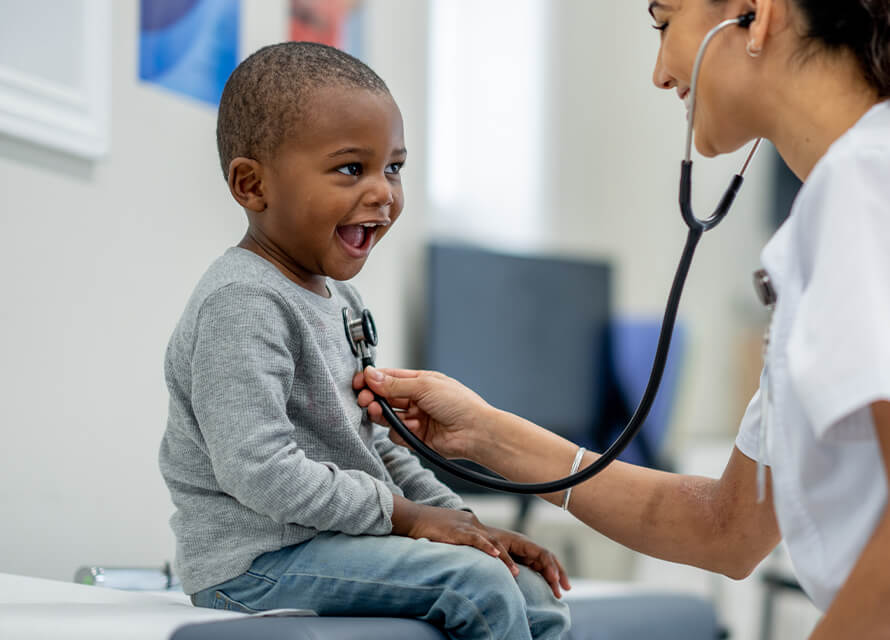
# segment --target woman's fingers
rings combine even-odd
[[[362,388],[358,393],[357,398],[358,403],[361,407],[366,408],[374,401],[374,394],[370,390],[366,388]]]
[[[375,399],[373,391],[364,386],[364,378],[360,373],[353,381],[353,386],[357,393],[357,403],[364,408],[369,406]],[[396,398],[389,401],[390,405],[395,409],[406,410],[411,406],[411,402],[409,398]],[[363,386],[356,387],[357,382]]]
[[[360,407],[367,407],[373,402],[375,402],[374,396],[374,392],[369,389],[363,389],[357,393],[358,403]],[[392,408],[397,410],[406,411],[411,407],[411,401],[407,398],[397,398],[388,403]]]
[[[416,378],[428,372],[420,370],[399,369],[389,368],[380,368],[370,367],[370,368],[383,373],[384,375],[396,378]]]
[[[390,400],[394,400],[399,398],[410,399],[416,396],[424,383],[418,371],[376,369],[368,366],[365,370],[365,380],[367,384],[373,391]]]

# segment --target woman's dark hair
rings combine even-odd
[[[834,51],[849,49],[855,54],[869,83],[878,91],[881,97],[890,97],[890,0],[791,0],[801,12],[805,21],[805,39]]]

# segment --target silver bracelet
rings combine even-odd
[[[574,459],[569,476],[573,475],[577,472],[583,458],[583,456],[586,450],[584,447],[579,447]],[[573,486],[566,490],[562,504],[562,508],[564,511],[568,511],[568,506]]]

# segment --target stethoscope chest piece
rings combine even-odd
[[[353,319],[349,308],[343,307],[342,312],[344,327],[348,342],[354,356],[363,358],[363,367],[373,363],[368,346],[376,346],[378,342],[378,335],[373,317],[368,309],[362,310],[361,317]]]

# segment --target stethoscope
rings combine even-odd
[[[693,68],[685,157],[682,161],[679,200],[682,217],[689,229],[684,249],[674,278],[665,312],[649,380],[640,403],[625,428],[608,449],[593,463],[571,475],[558,480],[538,483],[516,483],[481,473],[458,465],[440,455],[407,429],[389,403],[379,395],[374,394],[388,423],[416,452],[435,465],[460,478],[491,489],[520,494],[543,494],[563,491],[588,479],[602,471],[618,457],[640,430],[652,406],[663,376],[683,287],[699,240],[704,233],[714,228],[725,218],[744,181],[743,177],[759,147],[760,140],[756,141],[741,170],[732,180],[713,214],[704,220],[695,217],[691,202],[692,180],[692,164],[691,156],[698,80],[705,53],[713,38],[724,29],[736,25],[746,29],[756,19],[753,12],[720,23],[706,35],[699,49]],[[362,369],[375,364],[370,347],[378,344],[378,334],[371,314],[366,308],[358,318],[353,318],[349,308],[342,310],[345,331],[353,354],[361,360]]]

